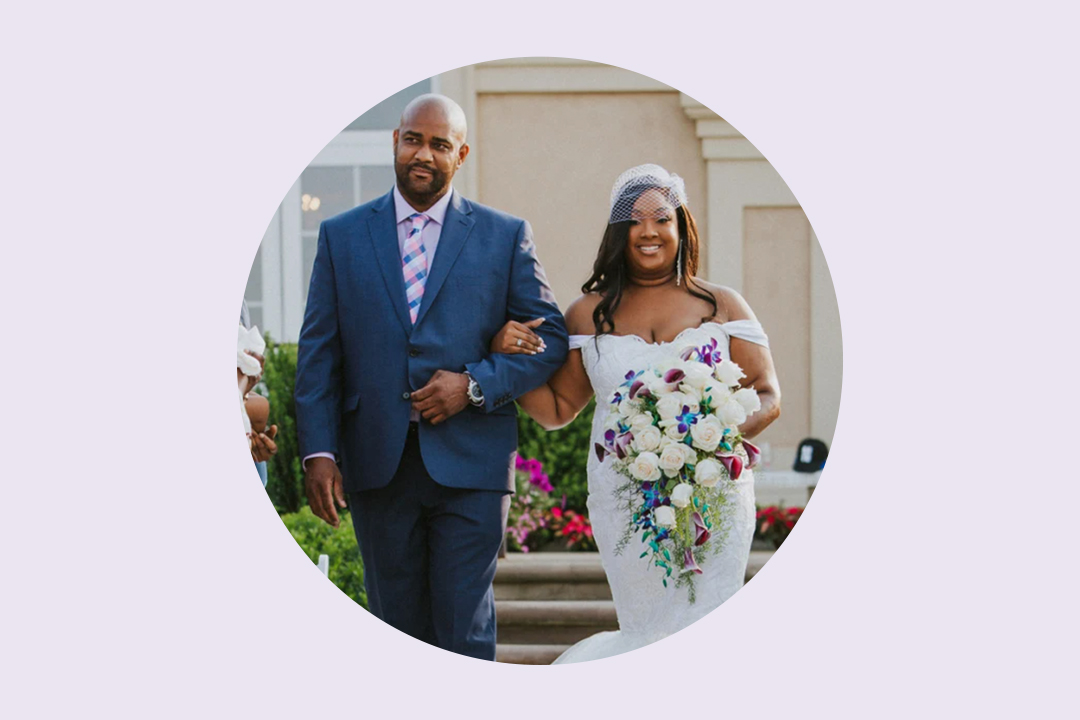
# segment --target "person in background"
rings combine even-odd
[[[278,426],[272,425],[267,428],[270,407],[268,399],[262,395],[251,392],[260,384],[261,370],[265,362],[264,356],[249,353],[260,362],[260,376],[248,377],[248,383],[244,392],[245,399],[244,404],[251,426],[250,445],[252,457],[264,488],[268,481],[267,462],[277,451],[275,440]],[[250,314],[244,299],[241,310],[240,323],[245,328],[251,329]],[[243,374],[238,367],[238,383]]]

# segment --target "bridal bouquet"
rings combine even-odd
[[[636,534],[645,546],[640,556],[661,569],[664,587],[672,576],[677,587],[687,585],[693,602],[693,576],[702,573],[701,565],[722,548],[725,526],[720,513],[725,503],[725,486],[737,480],[745,468],[756,465],[761,451],[741,437],[737,427],[761,407],[755,390],[738,386],[745,374],[736,363],[722,358],[715,339],[705,346],[685,348],[676,361],[626,374],[625,380],[612,394],[603,443],[595,445],[596,455],[629,480],[617,491],[631,512],[631,521],[618,547],[621,551]]]

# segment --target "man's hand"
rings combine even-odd
[[[273,425],[264,433],[253,432],[251,435],[251,450],[252,456],[255,462],[261,462],[268,461],[271,457],[277,453],[278,449],[274,439],[277,433],[277,425]]]
[[[346,507],[341,473],[334,460],[324,457],[317,457],[307,460],[305,474],[305,488],[308,501],[313,513],[336,529],[339,525],[339,518],[335,504],[342,509]]]
[[[413,408],[417,410],[425,420],[429,421],[432,425],[436,425],[459,413],[469,404],[467,392],[469,381],[465,374],[438,370],[425,386],[411,394]]]

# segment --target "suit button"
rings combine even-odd
[[[409,400],[410,400],[411,395],[409,392],[405,392],[402,396],[404,400],[408,401]]]
[[[416,348],[410,348],[409,352],[409,356],[414,358],[419,356],[422,353]]]

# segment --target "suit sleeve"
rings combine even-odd
[[[294,393],[300,455],[303,459],[320,452],[338,454],[338,435],[341,410],[341,379],[342,354],[337,311],[337,290],[326,225],[324,222],[320,227],[315,260],[311,277],[306,308],[297,351],[297,373]]]
[[[546,382],[565,361],[568,351],[568,340],[565,323],[543,269],[537,257],[531,227],[523,220],[517,232],[512,260],[507,313],[509,319],[523,323],[543,316],[546,320],[534,331],[546,341],[546,352],[537,355],[509,354],[492,354],[480,361],[467,365],[466,369],[478,383],[484,395],[483,411],[489,413],[509,403]]]

